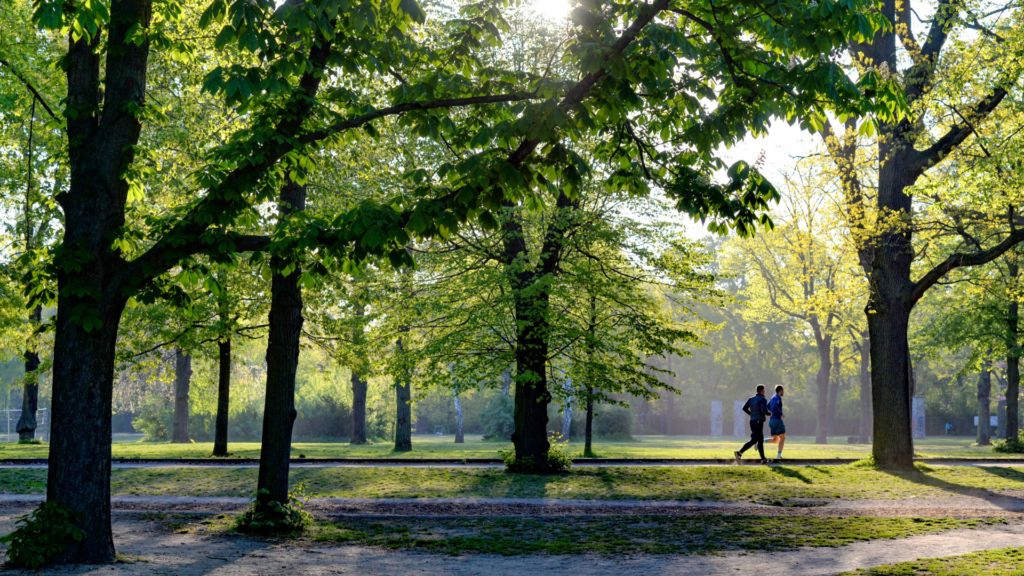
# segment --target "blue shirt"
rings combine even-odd
[[[741,409],[750,415],[750,421],[764,422],[766,416],[770,416],[767,401],[763,394],[758,394],[748,399]]]
[[[771,419],[780,419],[783,415],[783,401],[782,397],[776,394],[768,401],[768,407],[771,413]]]

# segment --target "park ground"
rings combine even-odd
[[[166,574],[223,576],[249,574],[533,574],[539,576],[576,572],[622,576],[658,574],[733,574],[747,572],[801,576],[833,574],[915,575],[1024,575],[1024,466],[1016,462],[986,462],[954,466],[920,462],[914,471],[879,470],[866,461],[843,465],[654,466],[632,465],[576,468],[568,474],[549,476],[507,474],[497,467],[388,465],[390,445],[296,444],[294,456],[380,458],[382,466],[294,465],[291,483],[304,485],[314,522],[304,532],[287,537],[265,538],[235,533],[233,520],[245,507],[257,483],[254,466],[122,466],[113,470],[112,485],[115,536],[121,561],[111,566],[44,570],[56,574]],[[736,446],[734,438],[640,437],[632,442],[601,442],[595,447],[599,455],[620,458],[725,458]],[[45,494],[46,468],[8,464],[0,468],[0,533],[5,533]],[[412,457],[493,458],[500,444],[469,437],[465,445],[454,446],[450,437],[416,437]],[[133,442],[116,442],[113,455],[128,458],[207,457],[211,447],[201,444],[177,445]],[[925,458],[991,458],[995,455],[964,437],[917,442],[916,451]],[[818,446],[810,439],[798,437],[786,451],[794,458],[854,458],[868,456],[870,447],[840,443]],[[3,460],[46,457],[46,446],[2,445]],[[258,456],[258,445],[234,444],[231,449],[237,456]]]
[[[499,450],[510,448],[511,443],[482,440],[480,435],[466,435],[464,444],[454,444],[452,436],[413,435],[413,451],[396,453],[391,442],[383,442],[352,446],[346,442],[295,442],[292,446],[292,457],[325,458],[496,458]],[[595,439],[593,449],[598,456],[613,458],[728,458],[747,437],[673,436],[653,436],[636,436],[632,441],[613,441]],[[192,458],[209,457],[212,453],[212,443],[173,444],[164,442],[144,442],[141,435],[115,434],[112,452],[114,458]],[[872,453],[870,444],[849,444],[846,437],[829,437],[826,445],[815,444],[812,436],[795,436],[787,439],[784,456],[791,458],[842,458],[863,459]],[[915,441],[915,454],[922,458],[1003,458],[1009,456],[993,452],[990,446],[977,446],[973,437],[934,437]],[[48,451],[47,445],[21,445],[11,442],[0,442],[0,459],[23,458],[46,458]],[[230,448],[232,456],[258,458],[260,450],[259,442],[232,442]],[[582,454],[583,444],[573,440],[566,445],[569,453]]]

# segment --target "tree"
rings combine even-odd
[[[984,237],[971,234],[975,221],[987,227],[999,215],[1014,214],[1017,203],[1015,188],[1004,188],[984,202],[958,203],[971,195],[943,194],[936,181],[946,182],[946,190],[960,190],[970,179],[963,171],[990,170],[1018,148],[1017,139],[1010,136],[1013,128],[998,119],[998,111],[1019,83],[1021,69],[1016,54],[1020,32],[1014,5],[938,1],[922,42],[913,31],[913,4],[908,0],[885,0],[879,12],[895,26],[878,30],[870,40],[851,42],[848,51],[856,69],[882,71],[900,82],[909,113],[877,122],[877,136],[871,141],[876,164],[869,172],[860,171],[858,133],[871,136],[875,124],[859,124],[854,116],[842,117],[843,133],[831,122],[823,121],[820,133],[842,179],[851,235],[855,240],[861,267],[869,278],[870,297],[866,307],[869,331],[874,427],[873,456],[880,465],[907,468],[913,465],[910,402],[911,372],[908,333],[911,312],[927,291],[954,269],[990,262],[1024,239],[1024,234],[1011,223]],[[915,234],[930,230],[962,240],[945,244],[946,250],[925,250]],[[961,174],[951,178],[950,170],[959,164]]]
[[[747,310],[759,319],[794,320],[797,332],[810,330],[818,357],[818,368],[816,376],[817,408],[816,444],[825,444],[834,419],[840,374],[840,353],[845,332],[844,324],[853,325],[852,303],[859,301],[865,289],[863,277],[849,273],[852,264],[842,238],[833,233],[841,219],[841,207],[836,206],[829,195],[821,192],[830,187],[829,176],[805,160],[784,178],[784,202],[773,214],[774,228],[749,239],[737,239],[729,244],[726,271],[747,276],[750,282],[743,293],[749,297]]]
[[[281,400],[266,432],[259,480],[268,501],[286,498],[289,421],[295,416],[287,393],[301,320],[297,273],[304,257],[317,256],[309,265],[322,275],[343,262],[386,256],[396,265],[412,265],[402,248],[410,234],[428,238],[454,229],[471,219],[494,223],[492,211],[532,196],[553,180],[575,181],[581,165],[562,143],[580,132],[618,131],[622,138],[636,135],[641,147],[610,148],[606,157],[621,167],[612,180],[618,187],[641,192],[649,176],[669,191],[681,209],[749,231],[774,191],[746,166],[736,166],[728,186],[710,186],[701,176],[719,166],[711,151],[720,144],[763,129],[769,115],[797,115],[836,99],[843,114],[890,109],[886,91],[867,101],[820,56],[850,37],[858,38],[882,21],[851,4],[810,9],[800,3],[676,7],[668,0],[648,4],[614,3],[615,10],[579,10],[568,57],[579,73],[577,81],[551,81],[542,75],[498,75],[477,66],[473,48],[500,29],[500,11],[474,4],[452,28],[451,45],[431,51],[407,31],[422,12],[414,3],[284,3],[214,0],[198,19],[178,4],[136,0],[75,4],[38,1],[33,19],[47,33],[67,35],[65,105],[69,186],[55,197],[64,214],[64,235],[47,265],[30,269],[31,304],[56,303],[53,385],[53,426],[46,498],[83,515],[84,539],[70,546],[53,561],[105,562],[114,557],[109,514],[109,430],[115,347],[121,316],[130,297],[147,303],[158,297],[177,264],[201,252],[219,263],[233,261],[239,253],[269,249],[278,287],[272,290],[267,397]],[[311,152],[350,130],[394,114],[406,116],[409,129],[425,136],[447,135],[468,157],[439,171],[436,181],[414,174],[418,190],[387,205],[371,203],[329,218],[302,217],[298,204]],[[129,208],[148,183],[146,128],[166,121],[148,101],[150,72],[193,57],[200,48],[209,64],[204,87],[236,112],[241,123],[218,148],[207,150],[186,200],[162,217],[141,217]],[[363,78],[406,77],[387,93],[346,89],[343,82],[321,95],[317,89],[329,69],[357,86]],[[279,197],[286,209],[272,239],[250,233],[261,203]],[[711,86],[720,87],[715,115],[676,114],[715,94]],[[669,154],[648,143],[651,137],[687,143]],[[468,106],[482,113],[453,119],[438,112]],[[172,101],[192,92],[167,85],[162,92]],[[198,31],[211,25],[219,29],[215,40]],[[867,73],[861,83],[879,83],[879,75]],[[544,396],[543,372],[536,393]]]

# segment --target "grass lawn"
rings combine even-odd
[[[394,453],[390,442],[353,446],[346,443],[294,443],[292,456],[382,458],[396,457],[411,458],[496,458],[498,450],[510,447],[508,442],[483,441],[479,435],[467,435],[465,444],[455,445],[452,436],[415,435],[413,439],[414,451],[405,453]],[[596,440],[593,449],[602,457],[627,458],[729,458],[745,439],[731,437],[663,436],[638,436],[632,441],[619,442]],[[212,443],[176,444],[139,441],[141,435],[115,435],[112,453],[117,458],[150,458],[207,457],[212,454]],[[871,445],[849,445],[844,437],[831,437],[828,445],[815,445],[813,437],[796,437],[788,438],[783,455],[792,458],[863,458],[870,454]],[[994,453],[991,448],[976,446],[973,437],[939,437],[915,441],[915,452],[920,457],[966,457],[995,458],[1014,456]],[[0,443],[0,458],[45,458],[48,452],[48,445],[19,445],[15,443]],[[259,457],[260,443],[231,443],[230,450],[235,457]],[[571,442],[569,448],[570,453],[582,454],[581,442]]]
[[[554,476],[511,474],[495,468],[359,468],[293,467],[291,483],[305,482],[307,493],[328,497],[393,498],[493,497],[619,500],[705,500],[770,502],[794,498],[891,499],[952,495],[975,489],[998,490],[1024,490],[1024,467],[931,467],[919,465],[918,470],[901,472],[877,470],[858,465],[794,467],[724,466],[577,468],[568,474]],[[118,495],[247,496],[255,490],[257,475],[256,468],[162,468],[113,469],[112,492]],[[7,493],[41,493],[45,491],[46,469],[0,469],[0,491]]]
[[[862,570],[846,574],[881,576],[1019,576],[1024,574],[1024,548],[1007,548],[1009,549],[994,550],[953,557],[919,560]]]
[[[486,553],[510,556],[526,554],[574,554],[591,553],[613,555],[644,553],[655,554],[683,554],[716,552],[730,550],[765,551],[794,549],[803,546],[838,546],[854,542],[898,538],[959,528],[975,528],[1004,520],[962,520],[943,518],[877,518],[855,517],[839,518],[723,516],[680,517],[641,515],[631,517],[625,523],[621,517],[487,518],[416,518],[410,519],[318,521],[298,538],[323,542],[361,544],[396,549],[417,549],[451,554]],[[215,531],[232,532],[234,523],[231,517],[222,516],[197,524],[177,523],[170,526],[180,532],[196,531],[202,524]]]

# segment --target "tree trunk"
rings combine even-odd
[[[51,408],[51,436],[47,477],[47,502],[61,504],[82,515],[83,521],[77,525],[85,531],[85,538],[79,542],[71,542],[65,551],[51,559],[55,563],[102,563],[113,561],[115,553],[110,522],[110,473],[112,388],[114,372],[117,328],[124,305],[124,301],[115,301],[99,308],[104,322],[99,328],[87,331],[70,319],[71,314],[58,314],[54,348],[53,389]],[[61,291],[59,310],[69,310],[86,299],[67,296]]]
[[[840,350],[840,346],[833,346],[832,353],[832,374],[830,388],[828,396],[827,418],[826,427],[828,435],[835,435],[835,424],[837,405],[837,398],[839,391],[841,373]]]
[[[990,445],[990,407],[991,379],[990,362],[987,358],[983,363],[979,377],[977,393],[978,409],[977,445],[981,446],[986,446]]]
[[[872,420],[872,415],[870,361],[870,343],[865,330],[860,348],[860,430],[859,434],[861,443],[869,443],[871,438]]]
[[[998,401],[996,410],[997,414],[997,431],[999,439],[1006,439],[1006,417],[1007,413],[1005,400]]]
[[[189,443],[190,439],[188,434],[189,404],[190,383],[192,374],[191,363],[191,355],[176,347],[175,351],[174,414],[172,443]]]
[[[19,440],[34,439],[37,426],[38,392],[38,375],[37,370],[40,364],[38,353],[32,348],[27,348],[24,353],[24,364],[25,374],[23,380],[23,393],[21,413],[16,425],[16,429],[19,435]],[[30,325],[33,329],[41,323],[41,314],[42,310],[41,306],[36,306],[29,315]]]
[[[213,452],[213,456],[228,456],[228,433],[230,386],[232,362],[231,349],[231,339],[228,337],[218,342],[219,364],[218,397],[215,430],[215,438]]]
[[[593,416],[594,409],[593,398],[593,386],[588,386],[587,391],[588,395],[586,405],[585,443],[584,454],[585,457],[593,457],[592,444]]]
[[[302,270],[297,266],[287,277],[280,273],[285,264],[279,257],[271,258],[271,267],[275,271],[272,277],[270,310],[268,316],[267,375],[258,489],[268,491],[258,497],[262,508],[266,509],[269,502],[286,503],[289,489],[290,446],[294,421],[297,415],[294,405],[295,379],[299,357],[301,332],[304,321],[302,313],[303,304],[301,289],[298,282]],[[306,188],[290,181],[282,187],[279,213],[283,217],[305,208]]]
[[[893,304],[893,308],[880,310],[868,314],[870,337],[870,356],[872,387],[871,391],[873,419],[873,455],[879,466],[894,468],[909,468],[913,466],[913,446],[911,428],[909,370],[909,353],[907,335],[909,319],[909,310]]]
[[[1008,354],[1006,360],[1007,364],[1006,377],[1007,383],[1006,396],[1006,438],[1017,440],[1020,432],[1019,421],[1020,355],[1019,351],[1019,305],[1014,294],[1008,307],[1007,320],[1008,331],[1007,346]],[[1008,260],[1009,275],[1013,283],[1013,288],[1017,288],[1017,278],[1020,271],[1014,253]]]
[[[570,439],[572,416],[572,396],[570,395],[571,391],[571,379],[566,376],[562,383],[563,390],[566,395],[566,401],[563,408],[563,420],[561,433],[563,441]],[[563,378],[565,375],[563,372]]]
[[[454,402],[456,417],[455,443],[458,444],[464,443],[463,426],[463,411],[462,413],[460,398],[457,396],[454,397]]]
[[[352,435],[350,440],[350,444],[366,444],[367,440],[366,435],[366,410],[367,382],[360,377],[357,371],[353,369],[351,375],[351,381],[353,394],[352,415]]]
[[[396,403],[397,407],[395,441],[394,451],[399,452],[412,451],[411,436],[412,431],[411,424],[411,373],[406,369],[402,374],[401,380],[396,383]],[[403,339],[399,338],[396,343],[396,348],[399,355],[404,354]]]
[[[512,379],[512,377],[509,369],[505,369],[502,373],[502,386],[501,391],[503,395],[507,396],[510,394]]]
[[[831,335],[819,339],[818,345],[819,361],[819,368],[816,375],[817,395],[817,419],[815,444],[827,444],[827,431],[828,397],[832,363],[830,354],[831,344]]]

